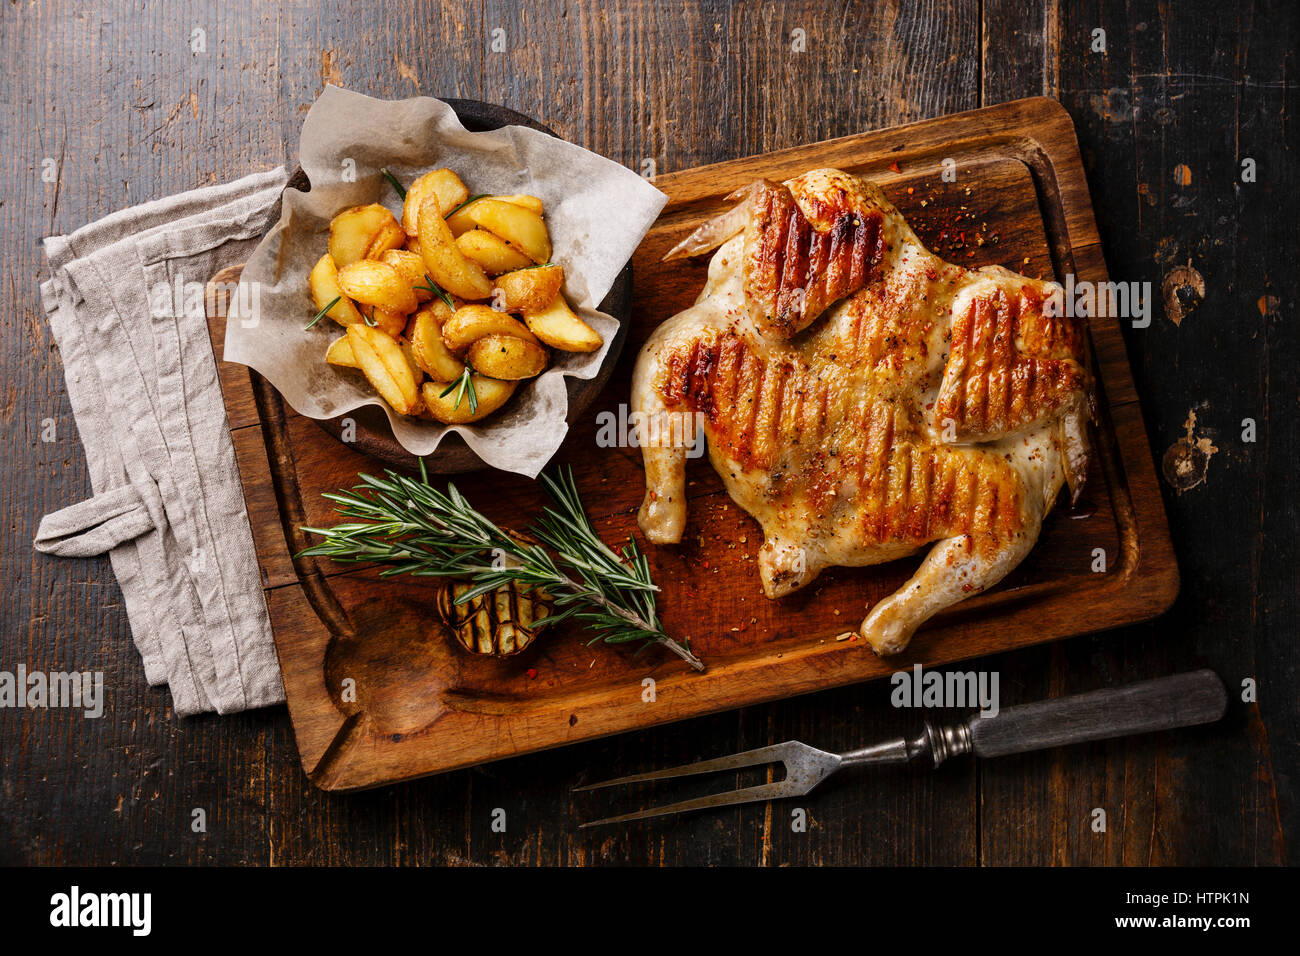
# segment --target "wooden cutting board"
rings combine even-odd
[[[356,473],[382,467],[289,409],[267,383],[244,367],[220,363],[223,388],[294,730],[305,771],[315,784],[331,791],[365,788],[657,724],[883,676],[917,662],[932,666],[1149,619],[1167,610],[1178,590],[1178,575],[1151,455],[1117,320],[1097,319],[1090,327],[1101,409],[1094,460],[1080,508],[1057,506],[1030,556],[1001,585],[934,618],[899,658],[882,661],[859,639],[836,639],[855,629],[868,608],[909,577],[920,557],[876,567],[830,570],[804,591],[775,602],[763,597],[754,561],[762,536],[756,523],[733,505],[705,459],[690,463],[690,522],[681,547],[647,546],[665,625],[708,663],[702,675],[657,648],[636,657],[630,647],[590,646],[577,626],[548,631],[526,653],[503,661],[470,657],[441,632],[434,606],[438,583],[378,578],[377,572],[292,556],[308,543],[298,528],[337,520],[320,493],[354,484]],[[964,267],[999,264],[1034,277],[1104,281],[1107,277],[1071,119],[1055,101],[1037,97],[948,117],[660,176],[655,182],[671,199],[634,258],[634,301],[629,340],[610,384],[566,439],[556,461],[571,464],[594,524],[611,544],[634,534],[643,481],[638,449],[597,446],[598,415],[627,403],[631,368],[641,344],[656,325],[691,303],[704,282],[707,260],[661,265],[661,255],[701,220],[725,208],[723,196],[759,176],[780,180],[827,165],[875,178],[932,250]],[[455,479],[471,501],[505,526],[522,527],[545,501],[533,481],[487,470]],[[223,309],[212,308],[211,330],[218,359],[224,338]],[[343,702],[343,687],[355,686],[355,702]]]

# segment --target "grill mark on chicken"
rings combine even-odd
[[[1018,296],[1010,296],[1001,288],[971,298],[968,307],[954,314],[951,355],[936,408],[938,418],[952,420],[959,440],[976,440],[1016,431],[1071,402],[1090,385],[1087,375],[1077,359],[1082,355],[1081,333],[1076,323],[1068,323],[1046,313],[1044,297],[1025,286]]]
[[[786,448],[793,450],[800,446],[801,436],[799,428],[804,412],[803,407],[804,397],[808,390],[807,383],[791,367],[784,376],[784,393],[782,397],[782,413],[780,425],[783,429],[780,438],[780,444]]]
[[[714,401],[713,408],[703,409],[711,422],[717,418],[717,408],[729,409],[735,408],[739,377],[737,368],[743,359],[743,347],[739,341],[726,339],[719,351],[716,342],[709,343],[712,352],[721,352],[715,361],[718,372],[718,384],[711,391]],[[707,388],[708,384],[706,380],[700,387]]]
[[[780,435],[782,430],[781,415],[781,391],[784,387],[785,369],[781,363],[764,363],[764,373],[760,389],[754,428],[755,449],[765,458],[774,463],[781,446]]]
[[[813,322],[828,306],[863,287],[884,255],[883,218],[879,211],[848,208],[848,197],[842,197],[839,205],[824,202],[819,210],[830,223],[826,230],[815,228],[785,185],[761,183],[753,196],[754,212],[746,229],[744,277],[746,295],[754,322],[763,333],[790,338]]]

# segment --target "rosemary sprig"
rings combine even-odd
[[[318,312],[317,312],[313,319],[304,328],[304,330],[310,329],[315,325],[341,300],[341,296],[337,296]]]
[[[440,393],[439,397],[445,397],[454,390],[458,389],[453,409],[458,409],[463,399],[468,396],[471,414],[476,413],[478,408],[478,400],[472,377],[475,371],[467,360],[464,370],[459,378],[451,383]]]
[[[409,573],[414,576],[469,578],[475,585],[459,598],[460,604],[509,582],[518,582],[528,589],[544,588],[553,598],[558,612],[537,623],[550,625],[572,617],[598,633],[588,644],[644,641],[641,649],[659,643],[701,672],[705,665],[685,646],[667,635],[656,613],[655,595],[659,588],[652,581],[647,560],[633,539],[616,554],[595,532],[582,506],[570,469],[540,478],[553,502],[527,530],[527,536],[508,533],[470,505],[452,483],[444,493],[431,486],[422,460],[419,480],[388,470],[383,478],[360,474],[360,484],[351,489],[324,494],[347,521],[329,528],[301,528],[324,540],[303,550],[299,556],[321,556],[342,562],[386,564],[381,576]]]
[[[406,197],[407,191],[390,171],[386,168],[382,168],[381,171],[395,190],[404,201]]]

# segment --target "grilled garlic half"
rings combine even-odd
[[[467,582],[452,582],[439,593],[437,605],[440,616],[452,631],[460,645],[472,653],[500,657],[512,656],[526,649],[536,639],[536,624],[551,614],[553,606],[549,595],[542,589],[525,590],[518,582],[510,582],[461,604],[455,602],[474,586]]]

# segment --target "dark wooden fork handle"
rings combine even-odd
[[[972,716],[967,722],[973,753],[984,758],[1214,722],[1225,714],[1228,694],[1216,672],[1205,669],[1173,676],[1007,708],[993,717]]]

